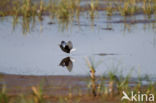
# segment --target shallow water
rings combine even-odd
[[[12,20],[9,16],[7,20],[1,21],[0,26],[0,72],[5,73],[13,74],[30,75],[89,75],[89,69],[86,63],[85,57],[90,57],[94,59],[95,63],[100,62],[96,69],[96,75],[102,75],[107,72],[117,69],[119,73],[123,72],[123,75],[125,75],[134,69],[132,73],[133,78],[139,75],[144,75],[146,74],[152,76],[156,75],[156,34],[150,26],[148,29],[144,30],[144,25],[142,24],[133,25],[130,31],[124,31],[124,24],[112,24],[108,26],[113,30],[104,30],[101,28],[106,28],[108,24],[106,22],[106,17],[101,13],[99,17],[95,21],[96,26],[92,27],[85,25],[91,25],[90,21],[86,18],[82,17],[80,19],[80,27],[74,23],[70,29],[63,32],[58,29],[58,24],[47,25],[50,20],[47,16],[42,23],[42,31],[40,31],[40,23],[37,23],[35,28],[31,32],[26,35],[23,35],[21,25],[17,25],[15,31],[12,30]],[[73,44],[76,49],[76,51],[70,54],[63,53],[58,45],[62,40],[66,41],[71,40]],[[64,57],[70,57],[74,59],[73,66],[72,70],[70,71],[65,67],[58,66]],[[120,17],[115,17],[111,20],[120,20]],[[137,18],[142,19],[139,15]]]

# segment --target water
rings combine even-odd
[[[98,19],[95,20],[96,27],[92,28],[89,26],[85,26],[86,24],[89,25],[91,24],[89,20],[85,17],[81,17],[80,20],[81,25],[80,27],[74,23],[71,28],[67,31],[61,32],[58,28],[58,24],[48,25],[49,19],[47,16],[42,23],[42,31],[40,31],[40,23],[37,23],[35,28],[31,32],[26,35],[23,35],[21,25],[17,25],[16,30],[12,32],[12,20],[9,16],[7,20],[1,21],[0,26],[0,72],[4,73],[26,75],[89,75],[89,69],[86,63],[85,58],[90,56],[94,61],[96,63],[100,62],[96,69],[96,75],[102,75],[107,72],[118,69],[119,72],[123,71],[123,75],[125,75],[134,68],[132,75],[133,77],[137,77],[139,75],[144,75],[146,74],[152,76],[156,75],[156,35],[152,28],[145,30],[143,29],[144,25],[142,24],[133,25],[130,31],[124,31],[124,24],[115,24],[115,23],[110,26],[113,30],[104,30],[100,28],[107,28],[106,17],[101,13]],[[60,49],[58,45],[63,40],[67,41],[69,40],[73,42],[73,46],[78,50],[70,54],[66,54]],[[66,57],[70,57],[76,61],[73,63],[73,67],[70,71],[65,67],[59,66],[60,62]],[[122,18],[116,17],[112,20],[119,20]],[[97,55],[99,54],[111,54],[109,55]],[[141,16],[137,18],[142,18]]]

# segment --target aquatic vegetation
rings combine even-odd
[[[54,19],[56,15],[56,10],[57,6],[56,1],[52,0],[49,0],[49,1],[47,8],[48,12],[49,10],[49,14],[52,19]]]
[[[136,0],[128,0],[125,2],[124,0],[123,6],[122,8],[122,3],[120,7],[119,5],[119,11],[121,15],[121,16],[125,16],[134,15],[137,11]]]
[[[32,87],[33,94],[33,98],[35,103],[45,103],[45,101],[43,95],[43,90],[41,86],[37,87],[32,86],[34,87]]]
[[[3,11],[6,9],[9,9],[9,5],[8,5],[10,0],[2,0],[4,1],[0,1],[1,2],[0,5],[0,17],[8,16],[7,15],[8,12]]]
[[[113,12],[113,8],[112,3],[109,3],[107,9],[106,7],[107,15],[108,16],[112,16]]]
[[[143,4],[143,8],[142,6],[144,13],[144,14],[148,16],[148,18],[150,18],[152,13],[152,8],[151,4],[152,2],[151,1],[153,0],[144,0]]]
[[[13,26],[13,30],[15,30],[16,24],[18,24],[19,17],[18,16],[20,12],[20,5],[19,1],[15,1],[14,0],[13,5],[15,5],[13,8],[14,13],[15,12],[13,16],[13,24],[12,22]]]
[[[39,21],[40,22],[44,21],[43,20],[43,16],[49,16],[52,20],[53,21],[57,21],[58,25],[59,23],[59,28],[63,31],[72,27],[72,22],[76,20],[77,23],[80,24],[80,20],[79,19],[81,15],[80,14],[88,13],[90,18],[92,27],[94,26],[94,23],[95,17],[98,17],[98,12],[100,11],[104,11],[109,18],[119,13],[121,17],[132,16],[134,16],[138,14],[144,15],[148,17],[149,20],[153,14],[156,15],[156,1],[154,0],[118,0],[120,1],[116,2],[113,0],[105,0],[101,2],[105,2],[106,5],[102,6],[100,5],[101,1],[97,0],[92,0],[88,2],[89,5],[86,4],[82,6],[82,0],[60,0],[58,1],[54,0],[50,0],[46,2],[42,0],[35,2],[31,0],[13,0],[15,1],[9,0],[2,0],[0,6],[0,16],[3,17],[8,16],[12,16],[13,20],[12,25],[13,25],[13,29],[15,29],[17,24],[22,24],[20,23],[19,22],[19,17],[22,16],[23,20],[24,20],[22,25],[24,30],[23,29],[23,33],[26,33],[31,31],[31,29],[35,27],[35,23]],[[34,25],[29,25],[32,23]],[[36,17],[37,18],[39,19],[37,21]]]
[[[0,91],[0,103],[9,103],[10,98],[9,97],[7,94],[6,90],[6,86],[3,86]]]
[[[96,7],[94,2],[95,1],[91,0],[90,7],[91,8],[89,12],[90,18],[93,24],[94,17],[95,19],[95,13],[94,15],[95,11],[95,7]]]
[[[124,2],[123,6],[124,5],[123,7],[119,6],[119,9],[121,16],[125,16],[129,15],[129,3],[128,2]]]
[[[90,69],[90,73],[91,83],[91,87],[93,96],[96,96],[97,95],[96,90],[97,86],[96,88],[96,82],[95,84],[96,79],[95,74],[96,70],[95,72],[95,65],[92,60],[93,59],[90,59],[86,58],[86,60],[87,64]]]
[[[108,93],[109,93],[111,97],[118,92],[117,87],[117,83],[119,82],[119,78],[112,72],[109,72],[109,78],[110,80],[108,86]]]
[[[75,13],[78,24],[80,23],[79,19],[80,15],[80,0],[76,0],[75,2],[76,6],[76,13]]]
[[[57,14],[56,12],[57,19],[59,24],[61,24],[62,28],[63,31],[65,27],[67,30],[69,22],[71,22],[72,16],[74,14],[70,14],[71,11],[69,7],[71,7],[71,5],[69,5],[69,3],[64,0],[60,1],[60,3],[58,5]]]
[[[137,7],[137,3],[136,2],[138,1],[134,0],[130,0],[131,10],[130,9],[130,14],[133,15],[137,12],[138,8]]]

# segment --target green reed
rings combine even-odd
[[[0,103],[9,103],[10,99],[8,95],[7,94],[6,90],[6,86],[2,86],[1,90],[0,91]]]
[[[122,2],[120,6],[118,6],[119,11],[121,15],[121,16],[125,16],[134,15],[137,11],[136,0],[126,0],[128,1],[124,1],[123,3]],[[123,4],[123,6],[121,5]]]
[[[44,18],[42,17],[45,15],[49,15],[53,22],[55,19],[59,25],[59,27],[63,30],[69,29],[69,25],[71,28],[72,22],[76,20],[77,23],[80,24],[80,19],[79,21],[80,14],[87,13],[88,13],[91,21],[91,24],[94,25],[94,21],[95,17],[98,17],[99,7],[100,9],[99,3],[100,5],[99,0],[90,0],[88,8],[87,6],[85,7],[81,6],[82,0],[61,0],[57,1],[55,0],[51,0],[47,3],[42,0],[38,1],[37,3],[32,0],[13,0],[15,1],[9,0],[2,0],[0,4],[0,16],[3,17],[8,16],[12,16],[13,18],[13,30],[19,22],[19,17],[22,17],[22,23],[24,24],[19,23],[22,25],[23,29],[23,33],[26,33],[31,31],[31,29],[35,27],[35,24],[38,20],[38,22],[42,22]],[[107,5],[102,8],[101,10],[105,12],[106,11],[108,17],[114,16],[114,14],[121,14],[119,15],[123,17],[130,16],[134,16],[138,13],[141,13],[146,16],[150,19],[152,14],[156,15],[156,0],[118,0],[120,1],[116,2],[113,0],[105,0]],[[141,7],[137,4],[139,3],[142,4]]]
[[[52,0],[49,0],[49,2],[47,8],[48,11],[51,18],[54,19],[56,15],[57,4],[56,1]]]
[[[86,58],[86,61],[88,66],[90,70],[91,86],[93,96],[97,96],[97,92],[96,87],[97,89],[96,83],[96,79],[95,74],[96,70],[95,69],[96,67],[93,61],[91,60],[93,59],[90,59]]]
[[[145,16],[146,14],[148,18],[151,18],[151,15],[153,11],[153,7],[151,6],[152,0],[144,0],[143,4],[143,8],[142,6]]]
[[[73,9],[71,9],[72,5],[72,3],[68,4],[70,3],[67,3],[71,1],[66,2],[68,1],[65,0],[61,0],[58,5],[57,7],[57,11],[56,14],[58,22],[61,26],[62,30],[63,30],[65,29],[63,28],[68,29],[68,26],[71,21],[72,23],[71,19],[72,21],[73,14],[69,13],[73,11]]]
[[[107,15],[108,16],[112,16],[113,14],[113,8],[112,3],[109,3],[106,9]]]

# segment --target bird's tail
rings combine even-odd
[[[70,58],[71,61],[74,62],[75,62],[75,59],[74,58]]]
[[[71,49],[71,52],[76,51],[76,48],[72,48],[74,49]]]

